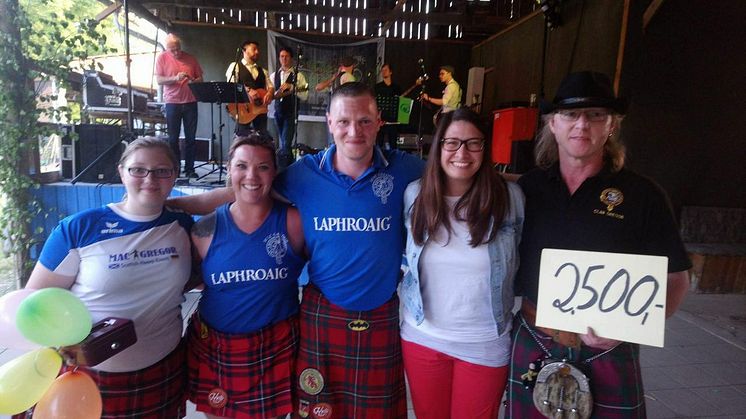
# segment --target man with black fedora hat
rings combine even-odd
[[[691,265],[681,241],[668,199],[662,189],[651,180],[624,168],[625,149],[619,138],[620,125],[628,103],[615,95],[608,77],[602,73],[584,71],[569,74],[562,81],[553,100],[541,103],[543,127],[537,138],[535,149],[537,168],[522,176],[518,181],[526,197],[525,221],[520,249],[521,266],[516,277],[516,294],[523,297],[522,307],[513,324],[514,342],[508,398],[508,417],[521,418],[542,417],[555,414],[561,409],[575,412],[579,417],[617,418],[646,417],[638,345],[599,337],[589,328],[585,335],[535,326],[541,251],[546,248],[666,256],[668,261],[666,316],[672,315],[683,300],[689,284],[688,270]],[[578,385],[562,386],[567,380],[536,384],[534,379],[542,368],[550,368],[551,359],[568,361],[577,367],[573,376]],[[564,394],[565,404],[544,395],[554,391]],[[541,388],[552,385],[563,388]],[[535,391],[543,395],[534,398]],[[590,391],[582,391],[586,384]]]

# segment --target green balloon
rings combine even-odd
[[[23,300],[18,309],[16,316],[16,325],[21,334],[29,340],[41,345],[55,347],[73,345],[79,343],[89,335],[92,325],[92,320],[89,312],[81,300],[69,291],[61,288],[45,288],[35,292]]]

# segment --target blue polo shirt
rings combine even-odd
[[[374,149],[373,164],[356,180],[335,170],[332,163],[336,148],[333,144],[326,152],[306,156],[277,177],[274,184],[275,190],[296,205],[300,212],[310,258],[308,269],[310,282],[319,288],[327,299],[346,310],[369,310],[377,308],[390,299],[396,290],[404,243],[403,210],[403,194],[408,183],[420,177],[425,163],[417,157],[395,150],[384,152],[377,147]]]

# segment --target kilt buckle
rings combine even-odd
[[[561,419],[570,418],[589,419],[593,409],[593,398],[590,390],[589,379],[578,367],[565,360],[546,359],[536,377],[533,393],[533,402],[538,411],[548,418]]]

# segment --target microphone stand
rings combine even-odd
[[[421,76],[423,81],[420,86],[420,90],[418,96],[418,104],[419,108],[418,119],[417,142],[417,145],[419,152],[420,159],[423,155],[424,141],[422,131],[422,124],[423,104],[421,98],[425,91],[425,82],[427,79],[427,74],[425,70],[424,63],[420,61],[421,72]]]
[[[242,48],[238,47],[236,51],[235,60],[232,73],[228,81],[230,82],[239,83],[238,76],[240,69],[240,64]],[[234,90],[234,103],[236,115],[234,127],[234,136],[237,131],[239,122],[238,121],[239,117],[238,106],[238,95],[237,90]],[[222,135],[222,122],[220,127]],[[222,158],[222,148],[221,150],[221,160]],[[222,109],[221,114],[222,116]]]
[[[292,83],[292,88],[293,90],[291,96],[292,100],[293,114],[293,122],[294,130],[290,145],[291,155],[297,144],[298,126],[299,119],[298,110],[299,106],[297,94],[297,83],[299,75],[299,69],[301,66],[301,61],[303,57],[301,45],[298,48],[298,58],[295,64],[294,70],[294,75]]]

